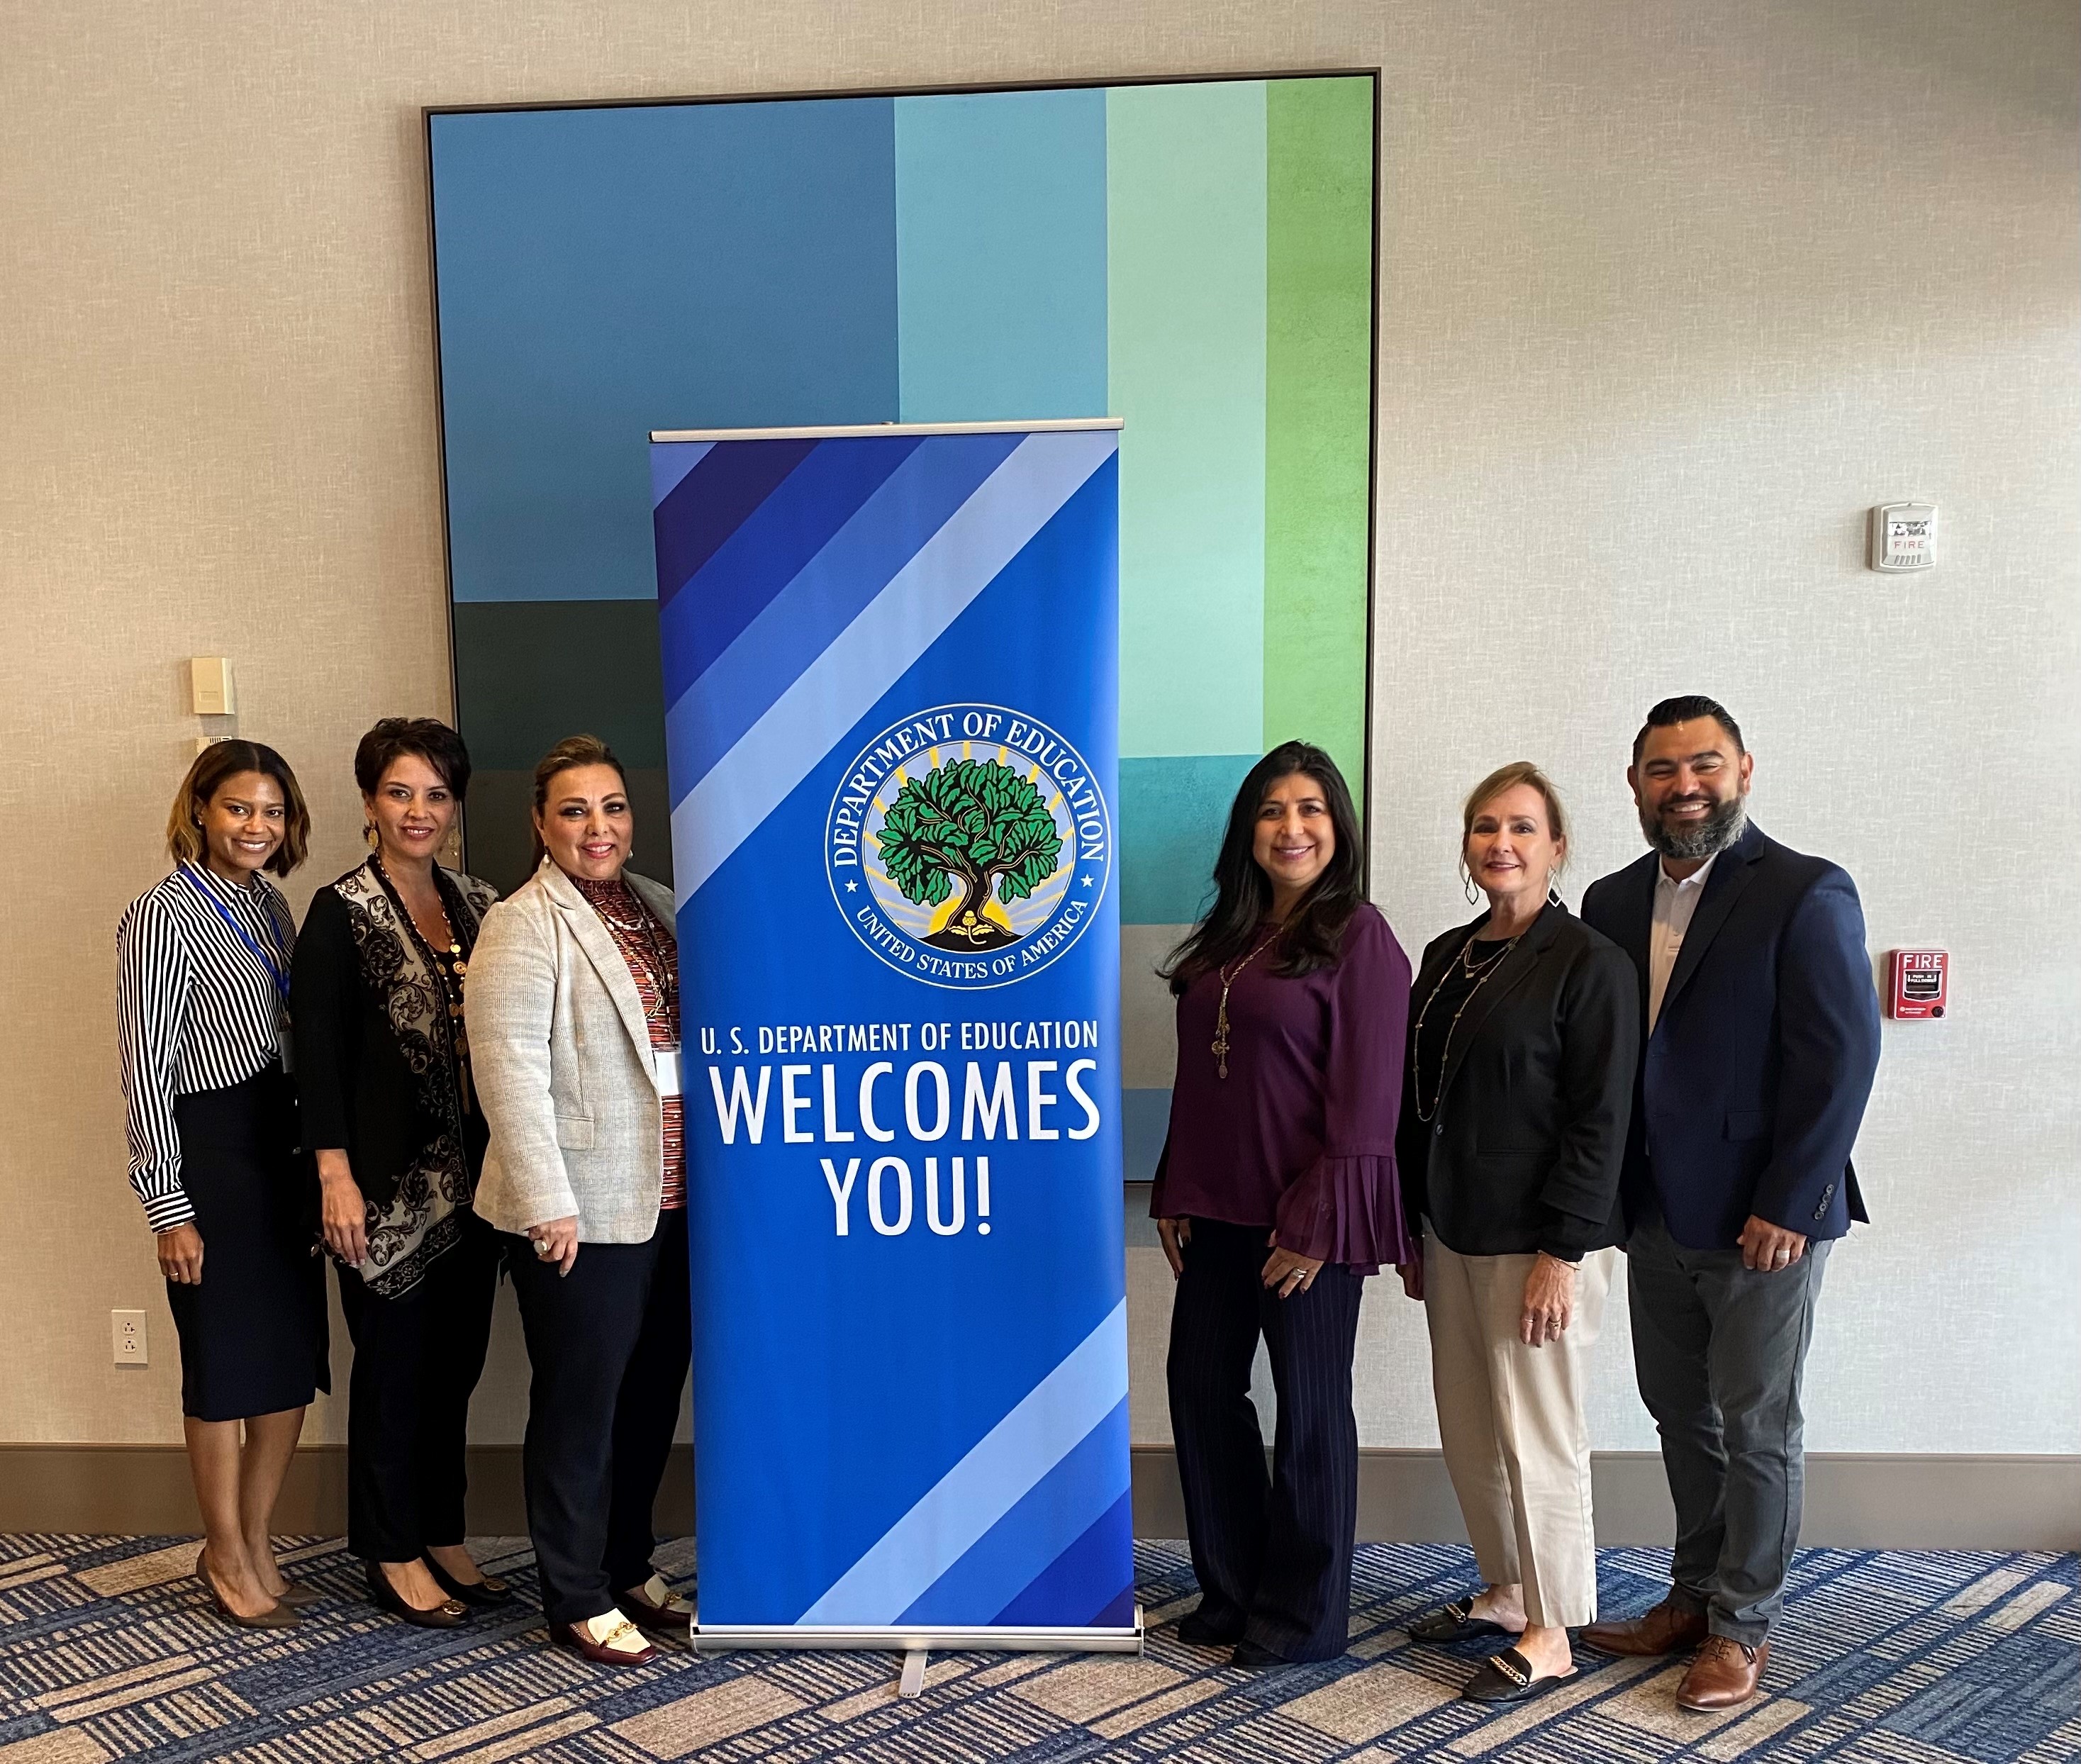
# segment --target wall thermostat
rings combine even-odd
[[[1870,512],[1870,568],[1877,571],[1893,573],[1920,570],[1932,566],[1938,510],[1933,504],[1902,502],[1876,506]]]
[[[192,710],[197,716],[229,716],[236,713],[235,691],[231,663],[226,657],[191,657],[190,666]]]
[[[1890,952],[1888,968],[1887,1015],[1896,1020],[1916,1020],[1941,1018],[1945,1014],[1948,997],[1948,952],[1934,949],[1896,949]]]

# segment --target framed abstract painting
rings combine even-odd
[[[671,880],[647,440],[651,430],[1120,417],[1120,885],[1127,1178],[1146,1180],[1162,1140],[1173,1057],[1167,999],[1152,969],[1203,907],[1226,807],[1243,773],[1270,745],[1299,737],[1327,747],[1364,800],[1369,674],[1378,74],[1356,73],[898,94],[428,111],[427,128],[456,713],[477,766],[466,825],[470,867],[503,888],[525,876],[532,766],[553,741],[582,729],[605,737],[628,765],[638,820],[637,869]]]

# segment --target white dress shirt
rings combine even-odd
[[[1665,866],[1658,870],[1649,950],[1648,1030],[1652,1034],[1686,934],[1717,858],[1717,854],[1689,876],[1680,880],[1671,876]]]

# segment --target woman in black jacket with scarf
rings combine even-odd
[[[481,918],[496,896],[486,884],[435,863],[466,792],[470,762],[460,737],[432,719],[385,719],[364,737],[355,757],[373,850],[369,859],[313,896],[294,961],[295,1047],[305,1146],[315,1150],[322,1187],[325,1239],[337,1266],[343,1311],[355,1346],[349,1413],[349,1548],[367,1562],[370,1596],[380,1606],[419,1627],[450,1628],[466,1622],[469,1606],[504,1603],[511,1589],[481,1574],[464,1548],[467,1411],[486,1354],[498,1264],[497,1237],[471,1208],[487,1133],[471,1086],[461,990]]]
[[[1552,887],[1566,855],[1566,822],[1557,792],[1537,767],[1521,761],[1490,775],[1465,800],[1461,854],[1469,891],[1486,893],[1488,911],[1430,944],[1414,985],[1397,1153],[1402,1194],[1422,1258],[1401,1269],[1406,1290],[1426,1304],[1441,1444],[1486,1586],[1410,1627],[1413,1636],[1434,1641],[1496,1632],[1517,1638],[1477,1671],[1461,1694],[1478,1702],[1520,1702],[1573,1675],[1567,1631],[1594,1620],[1596,1590],[1585,1394],[1587,1352],[1595,1341],[1623,1226],[1618,1184],[1633,1097],[1641,1014],[1636,971],[1624,951],[1568,913]]]

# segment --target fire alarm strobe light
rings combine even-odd
[[[1887,1015],[1897,1020],[1916,1020],[1944,1017],[1948,999],[1948,951],[1932,949],[1897,949],[1890,952]]]

